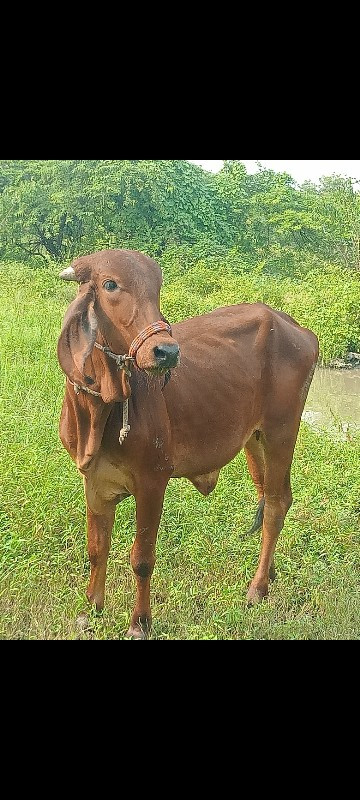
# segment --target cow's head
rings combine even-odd
[[[80,284],[78,295],[69,308],[65,318],[58,345],[59,362],[66,375],[75,382],[82,382],[93,389],[99,389],[105,402],[121,399],[129,394],[130,390],[125,375],[121,375],[122,387],[120,395],[116,396],[115,386],[119,386],[119,381],[116,377],[116,365],[108,363],[109,376],[103,376],[105,362],[111,360],[94,348],[95,341],[108,346],[116,354],[127,354],[131,343],[148,326],[163,318],[159,309],[162,278],[160,267],[151,259],[138,251],[120,250],[106,250],[75,259],[72,265],[61,273],[60,277],[65,280],[76,281]],[[167,331],[161,330],[145,340],[136,352],[136,366],[152,374],[159,374],[177,365],[179,358],[179,346]]]

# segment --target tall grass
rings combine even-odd
[[[314,433],[302,422],[294,458],[292,479],[294,500],[279,541],[276,557],[277,577],[266,601],[252,610],[245,607],[246,588],[256,568],[260,537],[242,539],[256,509],[255,494],[242,452],[222,471],[217,488],[206,500],[186,480],[170,480],[158,537],[157,560],[152,582],[153,639],[360,639],[359,438],[337,444],[324,433]],[[102,617],[93,617],[91,631],[80,635],[73,622],[86,605],[84,594],[89,573],[85,532],[85,508],[81,477],[58,439],[58,424],[65,379],[56,361],[56,343],[65,309],[74,295],[74,287],[57,280],[57,270],[33,270],[7,265],[1,273],[0,342],[1,376],[0,431],[1,464],[0,515],[0,637],[27,639],[121,638],[127,627],[134,600],[134,580],[128,558],[135,531],[133,498],[126,500],[118,507],[108,570],[106,607]],[[193,288],[192,314],[201,311],[201,292]],[[169,314],[172,288],[164,299]]]

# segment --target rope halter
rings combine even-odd
[[[108,346],[103,346],[96,342],[94,344],[95,347],[103,352],[109,357],[116,361],[117,369],[122,369],[129,378],[131,375],[130,366],[132,361],[136,365],[136,355],[140,347],[148,338],[157,333],[163,330],[172,335],[171,326],[165,322],[161,320],[151,324],[138,334],[130,344],[128,355],[115,354]],[[128,423],[128,399],[123,401],[123,414],[122,427],[119,434],[119,443],[122,445],[130,430],[130,426]],[[94,396],[101,397],[101,393],[94,391],[69,380],[74,387],[75,393],[78,394],[83,391]]]
[[[167,323],[161,320],[153,323],[148,326],[142,331],[138,335],[132,342],[129,348],[129,357],[134,359],[136,363],[136,355],[140,347],[148,338],[157,333],[163,330],[167,331],[171,335],[171,326]]]

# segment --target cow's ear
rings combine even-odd
[[[94,309],[95,295],[94,289],[90,282],[80,287],[78,296],[71,304],[66,314],[58,343],[57,353],[60,365],[65,374],[73,381],[77,381],[83,378],[85,361],[92,352],[96,338],[98,327],[98,323]]]

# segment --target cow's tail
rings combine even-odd
[[[250,536],[258,530],[262,526],[264,513],[265,498],[263,496],[259,502],[254,521],[253,526],[243,536]]]

